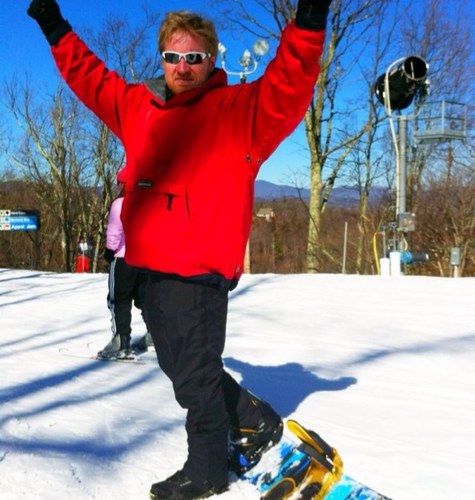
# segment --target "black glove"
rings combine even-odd
[[[59,6],[55,0],[32,0],[26,13],[35,20],[36,20],[50,45],[56,45],[64,35],[72,29],[70,24],[62,17]]]
[[[297,27],[304,29],[316,31],[323,30],[326,26],[327,18],[331,1],[332,0],[299,0],[296,13],[295,23]]]
[[[104,254],[104,258],[106,261],[109,264],[113,262],[115,258],[115,252],[112,250],[108,248],[105,248]]]

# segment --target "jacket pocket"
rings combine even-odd
[[[176,247],[175,249],[187,247],[190,243],[191,231],[191,219],[188,200],[185,187],[179,187],[171,185],[164,185],[156,186],[147,184],[141,187],[137,185],[135,189],[126,195],[126,213],[124,222],[136,241],[140,241],[140,245],[148,245],[155,249],[158,253],[162,254],[164,249],[160,246]]]

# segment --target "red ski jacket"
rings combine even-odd
[[[262,77],[251,83],[228,85],[225,72],[218,68],[204,86],[182,93],[166,100],[164,96],[164,82],[159,79],[138,84],[128,84],[93,54],[74,32],[68,32],[52,50],[57,65],[64,79],[81,101],[101,119],[122,141],[127,159],[126,188],[122,216],[127,244],[125,259],[129,264],[156,271],[188,277],[215,274],[230,280],[237,280],[243,272],[243,259],[252,219],[254,182],[260,166],[301,121],[311,101],[318,74],[325,33],[299,29],[292,21],[284,31],[275,58],[271,61]]]

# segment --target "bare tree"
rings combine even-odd
[[[428,183],[420,198],[425,208],[417,215],[421,223],[421,228],[417,233],[417,243],[430,253],[431,258],[428,264],[429,269],[440,276],[450,276],[452,272],[450,255],[452,247],[457,247],[460,252],[460,264],[458,270],[460,275],[475,272],[475,179],[473,175],[473,169],[461,169],[461,165],[455,165],[450,155],[447,159],[448,164],[445,178],[435,178]]]
[[[428,100],[445,100],[463,103],[465,96],[474,95],[475,63],[474,53],[475,43],[470,15],[466,12],[456,10],[456,5],[451,5],[450,10],[446,2],[439,0],[427,0],[423,9],[424,16],[409,16],[403,26],[403,45],[408,53],[416,53],[422,56],[429,64],[430,96]],[[428,159],[438,148],[432,143],[427,146],[419,143],[416,148],[412,148],[408,169],[408,192],[411,199],[411,206],[415,211],[419,207],[418,195],[422,189],[424,172],[429,163]]]
[[[78,184],[74,181],[79,178],[82,166],[73,151],[80,135],[77,103],[69,97],[65,96],[64,87],[60,86],[52,98],[51,107],[46,108],[36,105],[31,86],[27,85],[21,86],[14,82],[6,86],[7,104],[18,124],[25,132],[24,141],[16,151],[11,154],[11,158],[19,167],[24,176],[34,184],[37,197],[46,208],[54,215],[57,221],[57,232],[50,241],[59,240],[62,252],[63,271],[71,272],[75,247],[75,223],[77,219],[76,205],[73,201],[78,199]]]
[[[361,90],[356,94],[361,96],[359,100],[365,105],[358,113],[363,124],[356,129],[365,132],[352,144],[352,148],[346,162],[348,168],[342,177],[348,179],[349,184],[358,188],[359,201],[357,227],[358,234],[355,253],[354,272],[358,273],[375,272],[374,266],[368,267],[370,261],[364,257],[372,254],[373,237],[379,230],[380,221],[370,215],[370,197],[375,185],[391,187],[391,182],[385,184],[384,179],[391,178],[388,174],[388,162],[383,161],[387,156],[387,147],[381,148],[381,129],[380,124],[385,121],[386,116],[382,106],[376,101],[374,93],[374,84],[380,75],[381,69],[385,63],[384,59],[391,49],[393,35],[397,31],[400,8],[400,2],[396,1],[391,3],[392,15],[388,17],[385,5],[373,6],[374,12],[367,12],[371,21],[368,25],[361,52],[365,54],[366,64],[359,64],[362,78]],[[357,104],[352,104],[352,109],[358,109]],[[348,131],[349,138],[355,135]]]

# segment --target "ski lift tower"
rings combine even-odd
[[[391,64],[383,74],[378,77],[374,86],[374,91],[378,100],[384,105],[390,125],[391,133],[396,154],[396,222],[389,225],[394,228],[395,234],[393,251],[405,254],[407,250],[404,234],[415,230],[415,215],[406,211],[406,194],[407,172],[406,161],[407,139],[407,125],[408,121],[415,118],[420,110],[420,106],[428,94],[428,82],[427,78],[428,65],[423,58],[414,55],[399,59]],[[401,114],[401,111],[410,106],[415,97],[418,102],[418,108],[414,114]],[[395,119],[397,123],[397,131],[394,125]]]

